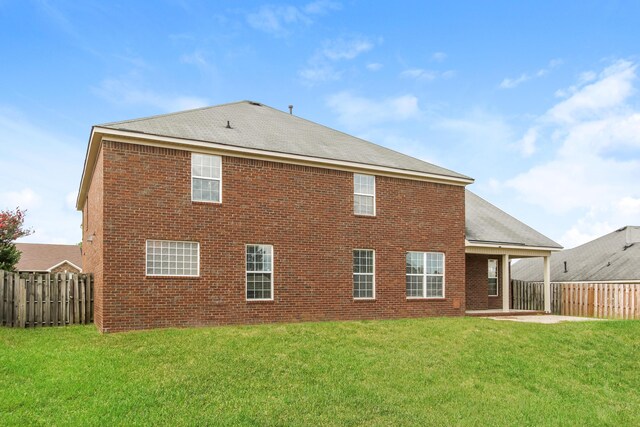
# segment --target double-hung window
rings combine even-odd
[[[361,249],[353,250],[353,297],[356,299],[373,299],[375,296],[375,253],[373,250]]]
[[[221,156],[208,155],[196,153],[192,153],[191,162],[192,200],[193,201],[210,202],[217,203],[221,202]]]
[[[406,290],[407,298],[444,298],[444,253],[436,252],[407,252],[406,259]]]
[[[273,300],[273,247],[270,245],[258,245],[252,244],[246,246],[246,300]]]
[[[199,276],[199,243],[195,242],[167,241],[159,240],[147,240],[146,245],[146,276]]]
[[[488,296],[499,296],[498,279],[498,263],[497,259],[488,259]]]
[[[354,174],[354,213],[357,215],[364,215],[375,216],[376,212],[375,191],[375,176],[370,175]]]

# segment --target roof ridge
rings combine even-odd
[[[132,119],[127,120],[104,123],[94,126],[112,126],[120,124],[131,123],[146,120],[154,119],[163,117],[174,116],[192,112],[205,110],[231,105],[245,103],[254,103],[264,105],[253,101],[247,100],[238,101],[230,102],[222,104],[212,105],[179,111],[175,112],[159,114]]]

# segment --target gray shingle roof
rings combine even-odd
[[[628,280],[640,280],[640,226],[627,226],[577,247],[552,254],[551,259],[551,281],[557,282],[576,281],[605,281]],[[512,266],[512,277],[519,280],[532,281],[542,281],[543,269],[543,262],[541,258],[521,259]],[[567,262],[567,273],[564,268],[564,262]]]
[[[20,260],[16,266],[16,270],[21,271],[46,271],[63,261],[68,261],[81,268],[82,268],[82,259],[81,248],[77,245],[42,244],[26,243],[16,243],[16,247],[21,253]]]
[[[468,241],[475,243],[504,244],[528,247],[562,248],[559,244],[538,232],[470,191],[466,190],[465,204],[466,208],[466,237]]]
[[[255,102],[243,101],[233,103],[151,117],[104,124],[99,127],[142,133],[150,135],[171,137],[223,144],[232,146],[307,156],[324,159],[345,161],[437,175],[472,180],[467,176],[420,160],[298,117]],[[227,128],[228,121],[232,129]]]

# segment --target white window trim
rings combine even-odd
[[[150,277],[166,277],[187,278],[200,277],[200,246],[199,242],[191,241],[166,240],[164,239],[146,239],[145,242],[145,276]],[[148,258],[148,241],[160,242],[177,243],[182,243],[197,244],[197,274],[194,275],[190,274],[179,275],[171,274],[149,274],[147,266]]]
[[[376,200],[376,191],[377,193],[376,184],[376,177],[375,175],[355,173],[352,175],[355,182],[355,175],[368,176],[373,177],[373,194],[359,193],[355,191],[355,187],[353,192],[354,196],[359,195],[357,196],[362,196],[373,197],[373,214],[360,213],[356,213],[354,210],[354,215],[361,216],[376,216],[377,211]]]
[[[246,302],[263,301],[274,301],[274,276],[275,254],[273,247],[273,245],[267,244],[255,243],[250,244],[245,244],[244,260],[245,266],[245,294],[244,294]],[[271,267],[270,271],[248,271],[247,267],[247,250],[248,246],[267,246],[271,248]],[[248,290],[248,273],[271,273],[271,293],[271,298],[247,298]]]
[[[419,297],[411,296],[406,296],[407,299],[432,300],[440,300],[446,298],[446,254],[443,252],[427,252],[413,251],[409,251],[405,254],[405,258],[407,253],[421,253],[423,256],[423,267],[424,273],[420,274],[406,274],[405,272],[405,277],[410,276],[423,277],[423,296]],[[427,254],[442,254],[443,260],[443,269],[442,274],[427,274],[427,267],[426,260]],[[442,276],[442,296],[432,297],[427,297],[427,276],[437,277]],[[406,284],[405,286],[405,295],[406,293]]]
[[[490,258],[491,259],[488,259],[487,269],[491,261],[495,261],[496,263],[496,273],[495,277],[496,281],[496,293],[494,294],[488,293],[489,298],[490,297],[496,297],[500,296],[500,292],[499,273],[499,266],[498,259]],[[491,279],[493,277],[488,276],[488,279]],[[487,274],[489,274],[489,271],[487,271]]]
[[[220,156],[207,154],[196,152],[191,152],[191,161],[190,165],[191,169],[191,176],[190,180],[191,188],[191,202],[206,203],[221,204],[223,199],[223,195],[222,190],[223,186],[222,179],[223,174],[222,167],[222,157]],[[206,156],[215,157],[219,159],[220,163],[220,177],[216,178],[194,175],[192,163],[194,154]],[[199,200],[194,199],[193,194],[193,180],[194,178],[219,182],[219,201]]]
[[[352,271],[353,269],[353,251],[371,251],[373,255],[373,273],[356,273],[352,272],[352,282],[351,293],[354,300],[376,300],[376,282],[375,278],[376,268],[376,252],[374,249],[360,248],[354,248],[351,253],[352,261]],[[372,276],[372,297],[354,297],[353,294],[353,277],[354,275]]]

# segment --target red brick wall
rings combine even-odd
[[[502,309],[502,292],[501,283],[502,265],[501,256],[489,255],[466,255],[466,310]],[[498,296],[488,296],[488,259],[498,259]]]
[[[338,319],[374,319],[407,317],[463,315],[465,306],[464,187],[376,176],[377,214],[375,218],[353,216],[353,174],[348,172],[223,156],[223,204],[191,202],[190,152],[112,142],[104,142],[104,288],[98,304],[102,307],[100,327],[104,332],[157,327]],[[145,276],[145,243],[147,239],[195,241],[200,243],[200,278],[161,278]],[[405,251],[440,251],[446,254],[446,298],[439,300],[407,300],[405,290]],[[274,302],[246,302],[245,297],[245,243],[272,244],[274,252]],[[352,251],[356,247],[376,250],[376,300],[355,302],[352,296]]]
[[[104,205],[103,200],[103,189],[104,185],[103,166],[103,151],[101,150],[97,159],[94,172],[88,193],[87,200],[83,209],[83,242],[82,246],[83,264],[83,271],[86,273],[93,273],[94,277],[94,320],[99,329],[102,329],[103,317],[103,240],[103,209]],[[92,242],[88,242],[88,236],[95,235]]]

